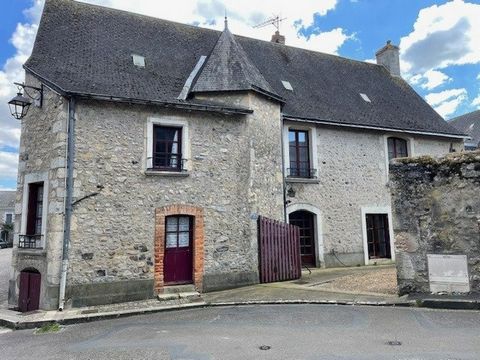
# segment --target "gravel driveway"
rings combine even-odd
[[[4,249],[0,249],[0,307],[5,307],[8,300],[8,294],[9,280],[11,268],[11,264],[12,248],[6,248]]]

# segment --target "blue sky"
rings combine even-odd
[[[253,26],[276,13],[287,19],[282,22],[281,31],[286,37],[287,44],[335,54],[364,61],[374,61],[376,51],[389,40],[401,47],[402,76],[446,119],[480,108],[480,0],[436,0],[264,0],[180,0],[176,2],[149,0],[80,0],[86,2],[127,10],[176,21],[212,28],[221,29],[226,9],[229,17],[229,27],[234,33],[268,40],[274,30],[273,26],[255,30]],[[0,189],[15,188],[19,130],[19,123],[9,116],[6,102],[16,93],[12,81],[22,81],[21,64],[27,59],[31,49],[44,0],[9,0],[1,2],[0,25]]]

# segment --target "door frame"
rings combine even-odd
[[[165,264],[164,267],[164,284],[167,286],[174,285],[189,284],[193,283],[193,279],[194,273],[193,275],[194,257],[194,247],[195,225],[195,218],[190,215],[167,215],[166,218],[166,223],[168,222],[168,218],[176,217],[178,222],[180,217],[187,217],[189,222],[189,226],[188,235],[189,238],[188,251],[190,255],[190,259],[192,271],[188,280],[180,281],[170,281],[168,282],[165,280],[167,271]],[[164,260],[169,249],[166,245],[164,248]],[[179,238],[177,238],[176,242],[177,246],[174,249],[179,249],[178,244]],[[165,229],[166,233],[165,238],[165,244],[167,237],[167,226]],[[179,229],[177,224],[177,237]],[[177,266],[174,267],[177,268]]]
[[[386,214],[388,218],[389,235],[390,241],[390,246],[391,260],[395,262],[394,232],[393,234],[392,214],[390,205],[385,207],[361,207],[361,221],[363,241],[364,259],[365,265],[369,265],[374,263],[378,261],[378,259],[369,259],[368,246],[368,239],[366,217],[367,214]]]
[[[193,217],[193,240],[191,245],[193,249],[192,277],[195,288],[199,291],[203,291],[204,257],[204,212],[203,208],[191,205],[175,204],[154,209],[155,211],[154,255],[155,259],[154,268],[154,292],[157,294],[163,293],[165,284],[164,281],[164,266],[165,244],[165,229],[167,216],[179,216],[184,215]]]
[[[18,288],[19,290],[17,302],[18,309],[23,312],[28,312],[38,310],[40,309],[40,303],[42,291],[42,276],[40,272],[36,268],[28,267],[19,272],[18,279]],[[37,300],[38,304],[35,309],[28,309],[28,304],[25,311],[22,311],[22,307],[21,303],[22,299],[22,289],[26,285],[27,289],[27,294],[26,298],[29,299],[30,297],[31,280],[32,274],[38,276],[38,289]],[[27,284],[24,284],[23,283],[23,274],[25,274]]]
[[[299,211],[307,211],[314,214],[314,235],[315,257],[315,263],[316,267],[320,267],[325,268],[324,253],[323,229],[322,224],[323,223],[322,212],[316,207],[310,204],[306,203],[297,203],[293,204],[289,204],[286,209],[287,215],[287,223],[289,223],[289,215],[294,212]]]

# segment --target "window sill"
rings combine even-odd
[[[286,182],[289,183],[299,183],[312,184],[316,184],[320,183],[320,180],[316,178],[310,178],[292,177],[286,177]]]
[[[17,247],[17,254],[25,255],[38,256],[46,256],[46,250],[43,248],[23,248]]]
[[[173,177],[188,177],[190,173],[187,171],[171,171],[151,170],[145,170],[144,174],[147,176],[154,176]]]

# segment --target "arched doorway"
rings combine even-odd
[[[37,310],[39,309],[39,304],[41,284],[41,275],[37,270],[32,268],[28,268],[20,272],[19,292],[18,305],[20,311],[25,312]]]
[[[300,249],[302,265],[312,266],[316,266],[315,245],[315,215],[308,211],[303,210],[299,210],[289,214],[289,223],[298,226],[300,229]]]

